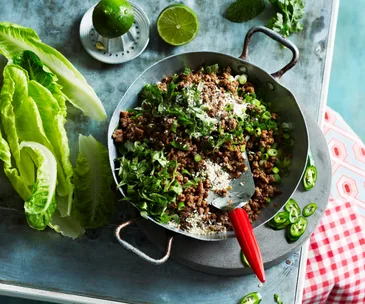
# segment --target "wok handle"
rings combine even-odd
[[[163,257],[159,259],[155,259],[149,256],[127,242],[122,239],[120,234],[122,229],[123,229],[132,224],[135,223],[138,218],[134,218],[130,220],[121,224],[117,227],[115,231],[115,235],[118,241],[123,248],[132,253],[133,253],[142,259],[152,264],[156,265],[160,265],[166,262],[170,256],[173,239],[173,236],[168,236],[166,249],[165,253]]]
[[[299,51],[297,47],[290,41],[286,39],[279,34],[268,28],[263,26],[257,26],[250,29],[247,33],[245,39],[242,54],[238,57],[248,61],[248,50],[250,41],[254,33],[260,32],[263,33],[286,47],[292,51],[293,56],[291,60],[288,64],[278,71],[270,75],[275,79],[278,80],[297,63],[299,56]]]
[[[241,208],[237,208],[230,212],[230,220],[235,233],[237,239],[240,245],[241,249],[247,260],[251,268],[261,282],[265,283],[265,275],[263,262],[260,250],[255,236],[249,219],[247,214],[245,210]]]

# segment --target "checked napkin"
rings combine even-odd
[[[365,303],[365,165],[365,145],[344,121],[340,115],[327,107],[323,131],[330,150],[332,165],[333,177],[330,201],[320,224],[310,238],[310,244],[309,248],[303,298],[303,304],[321,304],[325,303],[352,304],[358,304]]]

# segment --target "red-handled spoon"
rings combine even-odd
[[[238,241],[243,252],[251,268],[261,282],[265,283],[265,278],[264,267],[260,250],[249,219],[246,211],[241,208],[237,208],[230,212],[230,217],[231,223]]]
[[[220,197],[211,192],[209,193],[208,200],[212,205],[219,209],[229,211],[230,220],[240,246],[251,268],[261,282],[265,282],[265,276],[263,262],[260,250],[249,219],[246,211],[242,208],[250,199],[255,191],[255,186],[251,171],[246,152],[244,154],[244,160],[247,170],[238,178],[231,181],[230,185],[232,188],[226,197]]]

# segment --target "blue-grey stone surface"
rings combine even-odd
[[[274,292],[280,294],[285,303],[294,303],[299,260],[299,252],[290,257],[290,263],[283,262],[267,271],[267,282],[261,289],[255,276],[235,277],[223,277],[208,275],[191,270],[171,261],[159,267],[149,265],[121,249],[113,238],[113,225],[101,230],[88,232],[86,236],[75,241],[64,238],[51,231],[37,232],[27,227],[22,210],[22,203],[1,172],[0,179],[0,282],[134,303],[235,303],[245,294],[252,291],[260,291],[265,298],[264,303],[271,303]],[[165,44],[157,35],[155,24],[159,11],[175,1],[136,1],[141,8],[145,10],[151,20],[151,40],[145,52],[139,57],[123,65],[112,66],[101,63],[90,57],[83,48],[79,39],[79,24],[83,15],[96,1],[50,0],[1,0],[0,21],[14,22],[35,29],[43,41],[61,51],[80,71],[94,88],[110,116],[123,94],[136,76],[151,64],[169,55],[196,50],[217,51],[237,56],[241,54],[244,35],[251,26],[267,23],[272,11],[268,9],[256,19],[242,24],[231,23],[221,16],[231,1],[198,1],[188,0],[184,2],[198,14],[201,27],[195,40],[183,47],[172,47]],[[301,53],[301,57],[296,67],[285,75],[281,81],[295,94],[300,103],[307,106],[314,118],[318,118],[320,111],[320,101],[329,27],[331,20],[332,1],[316,0],[307,5],[304,21],[305,30],[291,39],[296,43]],[[271,72],[278,70],[290,60],[291,53],[260,33],[253,37],[250,52],[250,61]],[[74,160],[77,152],[76,140],[79,133],[91,133],[99,140],[106,143],[106,133],[108,122],[98,123],[82,116],[77,110],[69,115],[67,126]],[[130,228],[126,236],[132,243],[155,255],[160,255],[136,228]]]

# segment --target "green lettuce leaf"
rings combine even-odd
[[[27,71],[30,79],[34,80],[49,90],[52,94],[55,99],[59,102],[59,106],[62,111],[62,113],[66,118],[67,114],[67,108],[65,102],[67,100],[67,96],[62,92],[62,86],[57,83],[58,79],[56,75],[50,71],[48,67],[46,67],[36,54],[31,51],[27,50],[22,52],[16,53],[12,58],[11,62],[16,65],[20,66]]]
[[[27,142],[23,141],[20,145],[20,149],[29,148],[34,152],[28,152],[37,168],[35,185],[33,185],[32,194],[25,202],[24,208],[28,224],[33,228],[39,230],[45,229],[49,223],[56,208],[55,193],[57,177],[57,164],[54,155],[44,146],[35,142]]]
[[[69,237],[73,239],[77,238],[85,233],[85,229],[80,225],[79,221],[78,221],[71,216],[66,217],[62,217],[59,211],[60,210],[56,210],[52,217],[52,218],[48,226],[64,236]],[[59,201],[57,197],[57,205]]]
[[[32,193],[26,184],[27,182],[25,178],[21,178],[18,170],[14,166],[12,162],[12,157],[8,143],[3,139],[1,130],[0,128],[0,158],[4,163],[4,171],[11,183],[14,188],[21,197],[24,200],[28,199]],[[28,181],[29,185],[31,183]]]
[[[28,91],[29,79],[26,71],[18,66],[9,63],[4,70],[4,85],[1,92],[0,99],[0,118],[3,131],[3,138],[8,142],[11,153],[15,161],[14,167],[18,168],[20,176],[25,180],[26,186],[31,186],[34,181],[34,170],[30,167],[32,163],[27,154],[21,156],[20,153],[19,143],[23,141],[31,141],[39,143],[43,145],[53,153],[57,157],[53,147],[45,132],[43,125],[42,117],[38,109],[37,104],[32,97],[28,95]],[[57,193],[61,196],[68,196],[71,190],[63,169],[61,159],[57,159]]]
[[[104,107],[94,91],[89,85],[79,71],[58,51],[42,42],[34,30],[10,23],[4,22],[0,22],[0,53],[4,55],[7,59],[11,60],[13,56],[22,51],[29,50],[35,53],[39,58],[53,73],[57,75],[59,84],[62,86],[62,90],[67,96],[69,101],[76,107],[82,110],[84,114],[94,119],[101,121],[107,118]]]
[[[47,137],[53,147],[56,158],[60,161],[61,167],[59,169],[63,170],[63,176],[65,176],[68,192],[68,199],[65,205],[58,203],[58,208],[61,212],[61,216],[71,216],[71,211],[73,196],[73,189],[74,187],[72,183],[73,169],[70,160],[70,152],[67,135],[64,126],[65,122],[65,118],[57,100],[53,96],[50,91],[36,81],[32,80],[28,84],[29,96],[32,97],[36,104],[42,120],[44,130]]]
[[[115,205],[116,201],[114,192],[110,189],[113,182],[108,159],[108,150],[102,144],[97,141],[90,134],[88,137],[81,135],[79,137],[79,152],[76,165],[76,169],[74,174],[75,192],[75,199],[73,205],[73,215],[79,220],[84,228],[96,228],[108,223],[115,212]]]

